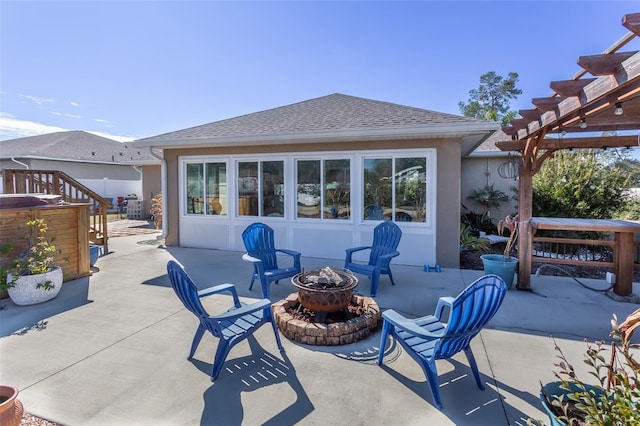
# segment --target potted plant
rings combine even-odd
[[[634,357],[633,349],[638,349],[640,345],[629,343],[636,328],[640,326],[640,308],[627,317],[623,324],[618,324],[616,316],[613,316],[611,337],[615,340],[611,343],[609,355],[604,342],[596,342],[587,346],[584,362],[590,369],[589,374],[597,379],[597,384],[587,384],[580,379],[560,348],[554,341],[555,347],[559,353],[558,357],[560,361],[554,364],[560,370],[553,373],[560,380],[542,386],[540,399],[550,419],[552,425],[640,425],[640,413],[636,406],[640,398],[640,364]],[[529,420],[529,424],[543,424],[537,420]]]
[[[23,414],[23,406],[20,400],[17,399],[18,389],[12,386],[0,385],[0,425],[5,426],[15,426],[20,425]]]
[[[517,239],[518,225],[518,215],[508,215],[505,219],[500,221],[497,226],[499,234],[503,234],[504,231],[509,230],[509,237],[507,241],[503,255],[497,254],[487,254],[481,255],[485,274],[493,274],[497,275],[503,279],[509,289],[512,287],[514,279],[518,258],[514,257],[510,255],[513,247]]]
[[[12,301],[18,305],[27,305],[39,303],[49,300],[57,296],[62,286],[63,276],[61,267],[54,265],[55,259],[56,247],[50,243],[54,240],[45,238],[47,231],[47,225],[44,219],[34,219],[26,222],[26,227],[22,229],[21,241],[25,249],[13,262],[10,272],[7,276],[7,282],[9,295]]]
[[[490,214],[490,209],[493,207],[499,210],[500,203],[503,202],[509,201],[509,196],[502,191],[494,188],[494,184],[489,185],[485,185],[485,187],[473,190],[473,195],[466,197],[475,201],[484,206],[488,214]]]

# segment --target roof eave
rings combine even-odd
[[[85,163],[93,164],[116,165],[128,166],[135,165],[157,165],[161,163],[157,160],[152,159],[140,160],[125,160],[117,162],[105,160],[94,160],[72,159],[54,157],[30,155],[21,155],[19,156],[4,156],[0,157],[0,160],[10,161],[14,158],[19,159],[39,160],[56,161],[66,162]]]
[[[480,133],[493,132],[499,128],[499,124],[494,122],[474,122],[457,124],[418,126],[403,126],[395,127],[321,131],[288,133],[248,136],[210,137],[179,139],[156,140],[152,138],[128,143],[132,146],[139,147],[149,147],[161,149],[166,148],[196,148],[205,146],[212,147],[245,146],[276,145],[339,142],[372,141],[403,139],[423,139],[463,137]]]

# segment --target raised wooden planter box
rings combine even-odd
[[[32,219],[41,218],[45,220],[48,228],[47,235],[54,238],[53,244],[56,248],[55,263],[62,267],[64,279],[66,281],[90,275],[89,244],[89,204],[72,204],[68,205],[49,205],[18,208],[0,209],[0,246],[10,242],[16,245],[18,241],[18,237],[20,232],[18,228],[24,228],[27,221]],[[1,264],[6,265],[11,262],[11,258],[0,258]],[[25,250],[21,247],[15,246],[14,253]]]

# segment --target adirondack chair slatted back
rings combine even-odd
[[[186,308],[200,319],[201,324],[215,336],[220,337],[221,333],[219,328],[216,323],[205,320],[210,316],[202,305],[198,296],[198,291],[197,287],[193,281],[179,264],[171,260],[167,266],[168,274],[173,288],[178,297]]]
[[[397,250],[402,234],[401,229],[394,222],[388,221],[375,226],[373,241],[370,252],[369,264],[374,266],[377,262],[379,257],[393,251]],[[384,270],[388,269],[391,259],[387,259],[382,266],[383,271]]]
[[[243,241],[248,254],[251,256],[262,260],[264,269],[269,270],[278,269],[276,251],[274,240],[274,232],[272,228],[265,224],[261,223],[253,223],[245,229],[242,235]]]
[[[503,282],[496,276],[488,275],[474,285],[467,288],[455,299],[452,305],[445,336],[438,342],[438,346],[435,351],[435,359],[441,359],[449,358],[466,347],[469,343],[493,317],[502,303],[506,293],[506,288]]]

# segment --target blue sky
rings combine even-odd
[[[354,1],[224,2],[214,1],[0,1],[0,140],[64,130],[84,130],[123,140],[147,137],[331,94],[340,93],[460,115],[458,102],[468,100],[468,91],[478,86],[480,75],[492,70],[505,77],[509,71],[518,72],[523,93],[512,105],[513,110],[532,108],[531,98],[550,95],[549,81],[568,79],[581,69],[575,64],[579,56],[600,53],[627,33],[620,21],[625,13],[638,12],[639,1],[414,1],[410,2]]]

